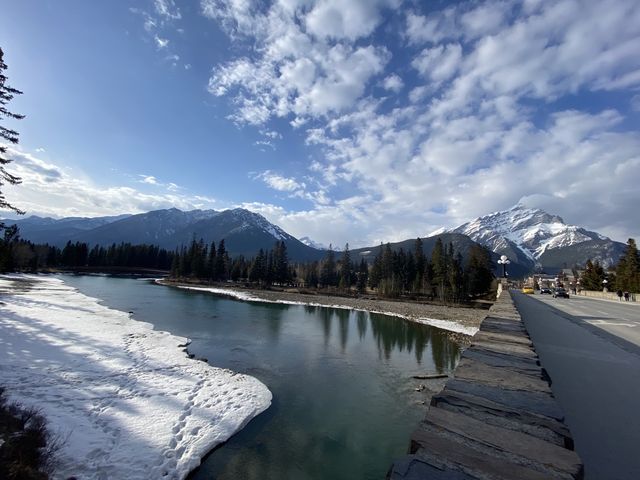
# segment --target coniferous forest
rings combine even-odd
[[[466,259],[450,245],[438,240],[430,256],[425,255],[421,239],[416,239],[413,251],[393,250],[389,244],[382,245],[370,265],[363,259],[353,259],[347,244],[341,253],[330,248],[322,261],[291,262],[288,257],[286,244],[280,240],[269,250],[260,249],[251,259],[241,256],[231,257],[225,247],[225,239],[209,244],[193,239],[189,245],[170,251],[151,245],[114,244],[108,247],[94,246],[79,242],[68,242],[63,249],[54,246],[38,244],[19,239],[17,231],[8,229],[0,243],[0,271],[37,271],[47,269],[151,269],[168,271],[171,279],[210,283],[217,282],[237,282],[258,288],[269,288],[273,286],[319,289],[329,293],[348,295],[376,294],[388,298],[410,297],[447,302],[462,303],[475,296],[489,292],[493,278],[491,258],[488,250],[478,245],[471,248]]]
[[[243,256],[232,258],[227,254],[223,240],[216,246],[215,241],[208,246],[202,241],[192,241],[189,247],[182,247],[173,257],[170,274],[171,278],[213,282],[222,281],[242,282],[264,288],[276,285],[319,289],[344,294],[356,294],[375,293],[388,298],[397,298],[403,296],[421,297],[446,302],[464,302],[470,297],[489,292],[493,278],[491,258],[489,250],[477,245],[472,247],[465,262],[460,252],[455,251],[452,244],[444,245],[442,241],[438,240],[430,258],[424,254],[422,240],[416,239],[413,252],[402,250],[394,251],[389,244],[382,246],[370,266],[363,258],[358,261],[352,258],[348,244],[342,252],[335,252],[330,247],[323,260],[303,263],[294,263],[289,261],[285,242],[276,242],[273,248],[267,251],[261,250],[252,258],[248,259]]]

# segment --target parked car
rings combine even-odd
[[[540,289],[540,294],[552,294],[552,292],[551,288],[544,287]]]
[[[565,289],[560,287],[561,288],[556,288],[553,293],[553,298],[559,298],[557,297],[564,298],[569,298],[569,294]]]
[[[522,288],[522,293],[529,294],[534,294],[534,289],[531,287],[526,286]]]

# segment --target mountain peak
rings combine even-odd
[[[319,250],[328,250],[328,247],[323,244],[319,242],[314,241],[314,240],[307,236],[305,236],[298,239],[304,244],[312,248]]]
[[[510,250],[523,255],[534,264],[539,264],[540,257],[550,250],[572,246],[593,240],[609,240],[597,233],[588,231],[580,227],[566,224],[560,216],[547,213],[543,209],[527,207],[520,202],[509,209],[492,213],[475,219],[450,231],[465,234],[495,252]]]

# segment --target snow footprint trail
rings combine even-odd
[[[0,276],[0,384],[6,387],[11,399],[41,409],[53,431],[66,441],[58,453],[56,478],[69,478],[181,479],[200,463],[202,457],[218,444],[225,441],[271,404],[271,392],[255,378],[210,366],[206,363],[188,358],[183,348],[188,339],[153,330],[150,324],[131,320],[127,314],[101,306],[96,300],[81,294],[54,277],[22,276]]]

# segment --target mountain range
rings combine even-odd
[[[317,260],[325,256],[326,250],[307,236],[299,240],[256,213],[241,208],[223,211],[207,210],[182,211],[172,208],[139,214],[92,218],[72,217],[56,219],[33,216],[18,220],[3,220],[8,225],[14,223],[18,225],[21,237],[36,243],[47,243],[62,247],[69,241],[105,245],[122,242],[155,244],[167,249],[173,249],[201,238],[207,243],[224,239],[227,250],[232,255],[254,256],[260,248],[268,250],[278,241],[284,241],[290,258],[294,261]],[[606,266],[615,264],[624,251],[625,245],[583,228],[565,223],[561,217],[518,204],[510,209],[483,216],[450,230],[442,229],[423,239],[423,249],[428,256],[439,236],[445,244],[450,243],[465,256],[472,244],[477,242],[492,251],[495,260],[505,254],[511,261],[509,271],[512,276],[518,277],[535,270],[553,273],[562,268],[584,265],[588,259],[597,260]],[[371,261],[379,250],[380,245],[352,250],[352,258],[357,261],[361,258]],[[406,251],[413,251],[415,238],[390,244],[394,250],[402,248]]]
[[[475,219],[449,231],[465,235],[496,253],[510,258],[512,262],[530,271],[535,270],[555,273],[558,269],[584,265],[588,259],[599,262],[606,267],[615,265],[624,251],[625,244],[614,241],[598,233],[573,225],[566,224],[560,216],[550,214],[540,209],[528,208],[520,203],[508,210],[495,212]]]
[[[36,243],[48,243],[62,248],[68,241],[107,246],[114,243],[153,244],[171,250],[190,243],[194,239],[202,239],[207,243],[224,239],[227,251],[233,256],[242,255],[253,257],[260,248],[267,250],[273,248],[276,241],[284,241],[291,259],[298,261],[315,260],[324,256],[323,251],[308,246],[256,213],[240,208],[226,211],[204,210],[183,211],[172,208],[133,215],[114,217],[52,219],[34,216],[18,220],[3,220],[7,225],[14,224],[18,226],[21,237]]]

